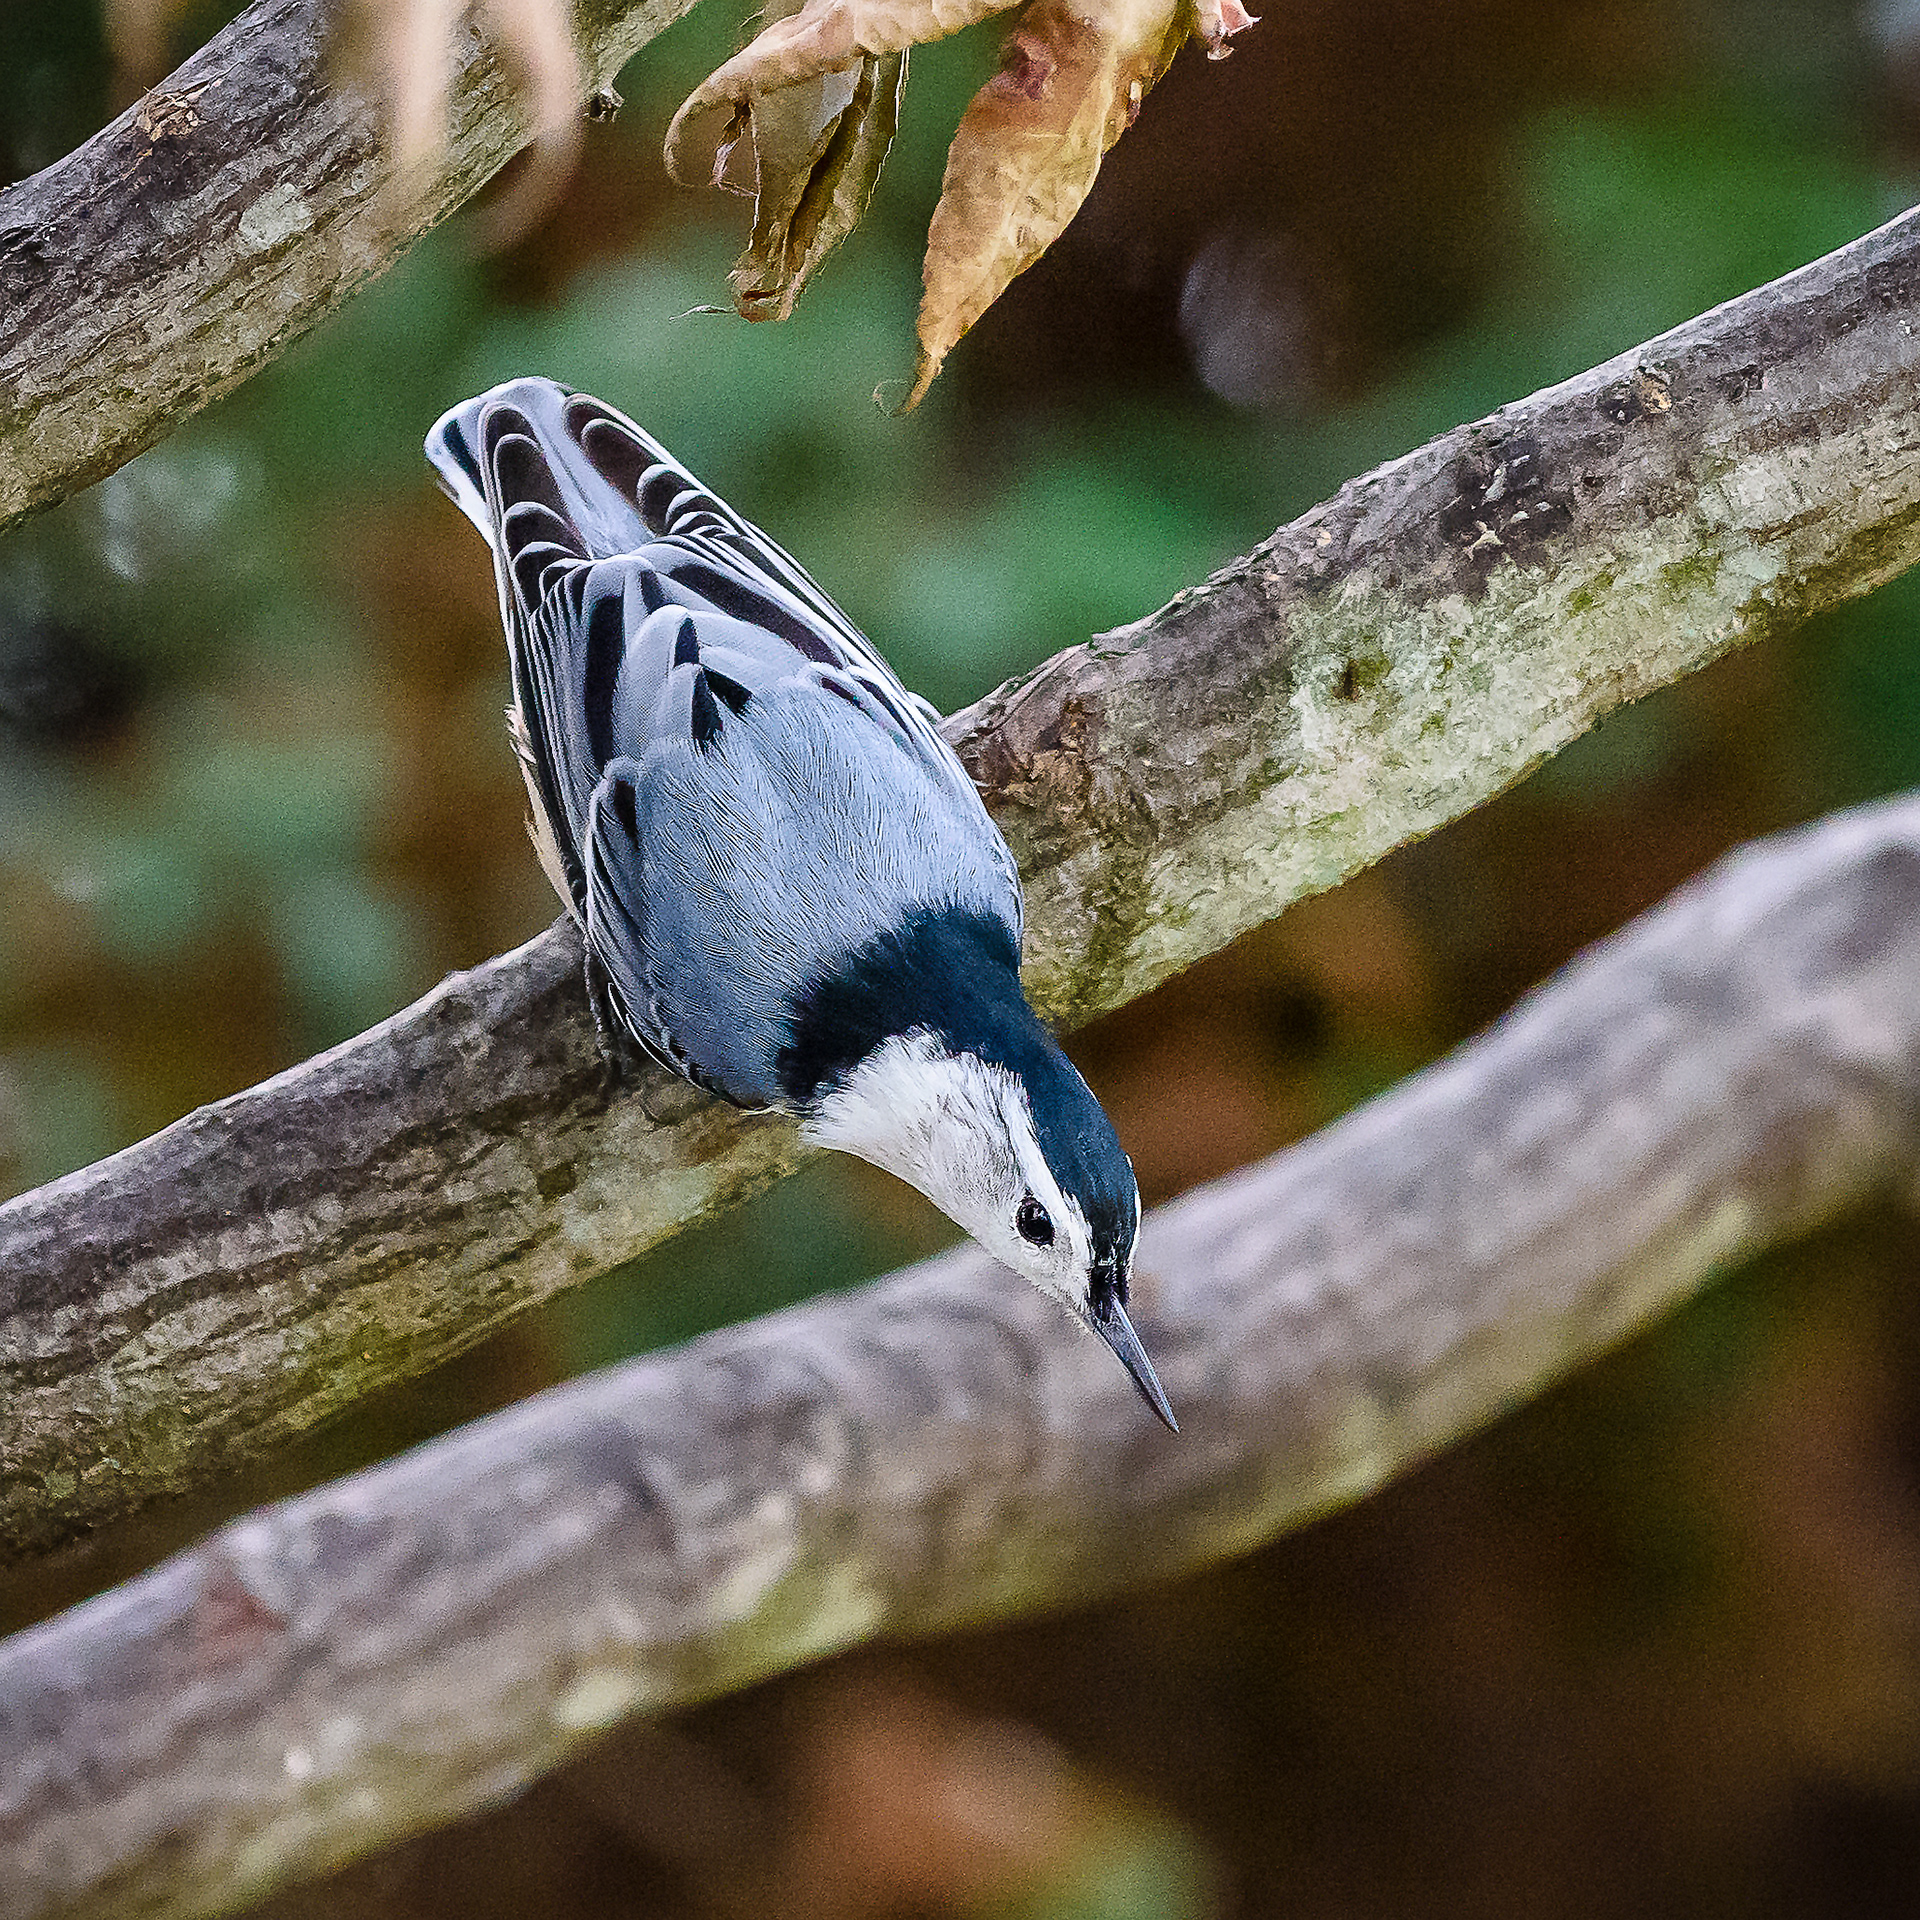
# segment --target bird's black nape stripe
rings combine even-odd
[[[791,1039],[776,1061],[783,1092],[804,1110],[844,1083],[885,1040],[918,1030],[929,1031],[950,1054],[968,1054],[1010,1073],[1027,1091],[1037,1141],[1061,1189],[1075,1200],[1089,1224],[1094,1254],[1090,1283],[1096,1307],[1123,1302],[1138,1205],[1133,1173],[1104,1110],[1027,1003],[1018,978],[1019,949],[1013,932],[997,918],[952,907],[925,910],[846,957],[798,995],[791,1018]]]
[[[1024,1058],[1027,1026],[1043,1042],[1046,1037],[1025,1002],[1018,983],[1018,950],[1011,931],[997,918],[956,908],[927,909],[841,959],[828,974],[806,985],[797,997],[791,1019],[791,1039],[776,1061],[784,1093],[802,1107],[841,1083],[886,1040],[921,1027],[933,1032],[953,1051],[969,1049],[998,1060],[1017,1039]]]

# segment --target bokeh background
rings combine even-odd
[[[1183,53],[1064,239],[959,349],[918,417],[883,418],[871,390],[908,372],[920,250],[953,120],[996,56],[994,28],[915,55],[902,135],[871,217],[780,329],[705,313],[745,232],[744,203],[670,189],[657,155],[670,108],[738,39],[745,0],[708,0],[622,77],[626,103],[544,225],[490,257],[458,218],[271,370],[85,496],[0,540],[0,1196],[48,1179],[351,1034],[552,919],[500,724],[505,669],[484,553],[424,476],[418,441],[440,408],[510,373],[546,371],[628,408],[803,558],[931,698],[955,706],[1067,643],[1141,615],[1365,468],[1843,243],[1909,204],[1920,176],[1920,0],[1278,0],[1223,66]],[[276,1900],[276,1916],[1156,1916],[1913,1915],[1920,1886],[1920,1236],[1891,1203],[1740,1272],[1634,1345],[1369,1501],[1225,1570],[1076,1616],[845,1658],[662,1725],[627,1728],[511,1805]],[[1739,840],[1920,781],[1920,579],[1629,708],[1502,799],[1178,979],[1074,1042],[1156,1200],[1286,1144],[1434,1057]],[[899,1186],[844,1161],[816,1167],[250,1474],[0,1584],[0,1626],[18,1625],[131,1572],[242,1505],[327,1477],[609,1359],[879,1271],[945,1243],[951,1230]],[[110,117],[137,84],[85,0],[11,0],[0,12],[0,179],[45,165]],[[163,67],[227,17],[209,6],[174,23]]]

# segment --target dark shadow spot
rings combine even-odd
[[[634,789],[631,783],[625,780],[617,780],[612,783],[611,800],[616,817],[630,842],[637,846],[638,840],[636,801]]]
[[[704,750],[710,749],[718,741],[722,726],[722,712],[709,686],[706,674],[700,671],[695,677],[692,700],[691,729],[695,744]]]

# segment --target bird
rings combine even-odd
[[[914,1185],[990,1253],[1098,1334],[1169,1430],[1178,1423],[1126,1309],[1142,1210],[1134,1170],[1101,1104],[1027,1001],[1019,976],[1025,909],[1016,861],[926,702],[907,690],[872,643],[787,551],[730,508],[626,414],[547,378],[527,376],[498,385],[443,414],[425,447],[443,489],[491,545],[509,657],[508,731],[525,780],[535,852],[582,938],[588,996],[605,1049],[647,1057],[740,1108],[789,1113],[809,1142],[857,1155]]]

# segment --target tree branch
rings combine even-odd
[[[1367,475],[1150,620],[1066,652],[948,724],[1019,856],[1029,899],[1029,981],[1043,1010],[1073,1023],[1117,1005],[1310,893],[1485,800],[1608,711],[1764,632],[1883,582],[1920,556],[1920,329],[1914,315],[1920,216],[1909,215],[1814,265]],[[46,1549],[160,1494],[181,1489],[470,1344],[527,1305],[634,1255],[794,1163],[789,1129],[728,1114],[663,1080],[603,1111],[570,934],[557,930],[442,987],[369,1034],[0,1209],[0,1557]]]
[[[328,85],[327,52],[337,0],[258,0],[175,73],[78,150],[0,195],[0,530],[98,480],[277,356],[477,189],[529,139],[515,95],[471,26],[463,27],[448,148],[439,175],[397,222],[373,108],[350,89]],[[575,0],[583,77],[589,89],[606,85],[628,58],[692,5],[693,0]]]
[[[868,1637],[917,1635],[1091,1598],[1210,1563],[1359,1495],[1622,1337],[1738,1260],[1913,1169],[1920,1052],[1920,799],[1850,814],[1735,856],[1575,965],[1481,1040],[1300,1146],[1148,1216],[1141,1252],[1146,1333],[1185,1426],[1177,1441],[1151,1422],[1105,1351],[985,1257],[969,1251],[556,1389],[393,1461],[236,1522],[150,1574],[0,1646],[0,1912],[10,1919],[210,1912],[477,1805],[534,1776],[619,1714],[689,1704]]]

